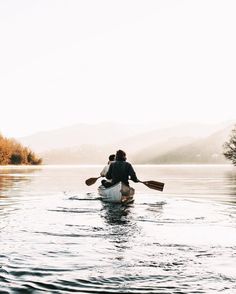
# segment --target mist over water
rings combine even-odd
[[[236,169],[228,165],[165,165],[143,166],[134,166],[140,180],[155,180],[165,182],[164,193],[152,190],[141,184],[131,183],[136,190],[134,203],[128,207],[102,203],[97,194],[98,182],[88,188],[84,183],[85,179],[98,176],[102,166],[52,166],[30,167],[0,167],[0,174],[0,293],[79,293],[216,293],[231,294],[236,291]]]

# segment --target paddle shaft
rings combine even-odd
[[[148,187],[148,188],[160,191],[163,191],[164,185],[164,183],[155,181],[140,181],[138,182],[142,183]],[[96,177],[90,178],[85,181],[86,185],[90,186],[91,185],[92,185],[100,178],[102,177],[100,176],[98,177]]]

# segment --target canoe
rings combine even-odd
[[[135,192],[135,190],[131,187],[128,186],[121,182],[120,182],[115,185],[108,188],[106,188],[103,186],[102,185],[98,187],[98,192],[101,197],[102,195],[102,200],[107,202],[120,203],[129,203],[134,201],[133,196]]]

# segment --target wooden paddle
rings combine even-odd
[[[91,185],[95,183],[101,176],[97,177],[94,177],[90,178],[85,181],[86,185],[90,186]]]
[[[164,183],[155,181],[140,181],[138,182],[142,183],[148,187],[155,190],[162,191],[163,191],[164,185]],[[94,184],[101,176],[97,177],[94,177],[90,178],[85,181],[86,185],[88,185],[89,186]]]
[[[155,190],[162,191],[163,191],[164,187],[164,183],[155,181],[140,181],[140,183],[142,183],[148,187]]]

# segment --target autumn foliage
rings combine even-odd
[[[25,147],[18,142],[14,139],[10,139],[3,137],[0,133],[0,165],[10,165],[8,164],[17,165],[23,164],[30,165],[37,165],[42,163],[42,159],[37,157],[29,148]]]

